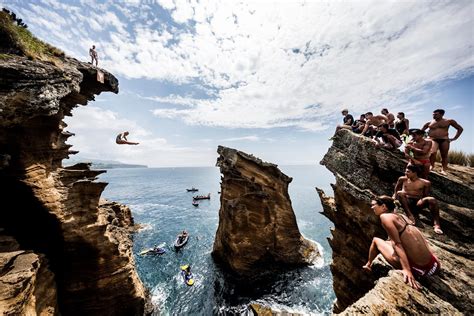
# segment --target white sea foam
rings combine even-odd
[[[151,298],[153,305],[160,307],[162,307],[164,304],[168,296],[165,283],[159,283],[152,289],[151,294]]]
[[[314,256],[312,259],[310,268],[317,269],[322,268],[324,265],[324,251],[322,246],[317,242],[311,239],[305,237],[305,238],[313,243],[317,246],[319,252],[319,256]]]
[[[308,308],[300,305],[288,306],[274,302],[271,301],[257,300],[256,303],[269,308],[274,312],[284,315],[288,315],[297,314],[312,316],[320,316],[327,315],[330,313],[319,312],[319,313],[308,309]]]

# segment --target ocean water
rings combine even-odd
[[[218,167],[182,168],[111,169],[99,179],[110,183],[103,194],[105,198],[126,204],[131,208],[135,221],[144,227],[134,237],[134,252],[138,273],[144,283],[150,290],[153,302],[157,305],[162,315],[211,315],[248,314],[247,306],[251,303],[258,303],[269,306],[277,310],[317,315],[330,313],[335,296],[332,287],[332,278],[329,267],[331,259],[331,250],[326,239],[330,236],[331,222],[319,213],[322,209],[318,195],[314,188],[318,186],[331,194],[330,182],[334,182],[334,178],[324,167],[315,166],[279,166],[282,171],[293,178],[289,191],[300,231],[305,237],[320,243],[323,253],[323,260],[318,265],[289,271],[281,275],[275,276],[274,282],[249,289],[234,286],[230,280],[214,263],[211,256],[214,239],[218,224],[220,173]],[[174,251],[173,243],[178,233],[185,229],[191,234],[188,244],[178,252]],[[180,274],[180,265],[191,264],[195,282],[194,286],[185,285]],[[156,244],[162,244],[167,251],[164,255],[139,255],[141,250],[151,247]],[[191,204],[193,195],[211,193],[211,199],[200,201],[199,207],[195,207]],[[185,192],[193,186],[198,188],[199,192]]]

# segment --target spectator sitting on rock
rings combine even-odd
[[[357,134],[363,133],[362,132],[365,126],[366,122],[365,116],[363,113],[358,120],[356,120],[352,126],[352,131]]]
[[[408,137],[409,133],[409,120],[405,118],[405,116],[404,112],[398,112],[397,116],[397,120],[395,122],[395,128],[397,131],[401,136],[404,135],[407,137]]]
[[[395,118],[394,114],[390,113],[387,108],[385,108],[381,110],[381,114],[387,117],[387,121],[386,122],[389,126],[389,128],[395,128]]]
[[[430,171],[430,153],[432,145],[431,141],[425,139],[424,136],[425,132],[419,129],[413,129],[409,131],[412,139],[405,147],[405,155],[408,160],[410,164],[414,164],[420,168],[419,176],[424,179],[428,179],[428,175]]]
[[[400,177],[395,187],[393,198],[398,199],[401,203],[408,217],[414,224],[415,218],[414,214],[418,215],[419,211],[427,205],[433,217],[434,228],[434,232],[438,234],[443,234],[440,225],[439,207],[435,198],[428,196],[431,188],[431,182],[425,179],[419,178],[417,173],[420,169],[414,165],[407,165],[405,172],[405,176]]]
[[[395,129],[391,129],[387,123],[382,124],[378,126],[378,131],[375,137],[376,146],[378,147],[382,147],[388,149],[394,150],[398,148],[402,145],[402,142],[398,133]]]
[[[353,122],[354,124],[354,119],[352,115],[350,114],[349,113],[348,109],[343,109],[341,112],[344,117],[343,120],[343,124],[336,127],[336,132],[341,129],[347,129],[351,130],[352,126]]]
[[[380,124],[385,123],[388,121],[387,117],[383,115],[378,115],[374,116],[372,112],[368,112],[365,114],[366,122],[364,129],[362,130],[362,134],[365,136],[371,137],[374,135],[377,128]]]
[[[380,196],[371,201],[371,207],[375,215],[379,216],[382,225],[388,235],[389,240],[384,240],[375,236],[369,249],[368,262],[362,267],[371,272],[371,266],[373,261],[379,253],[396,269],[401,269],[404,277],[404,281],[414,289],[421,289],[414,276],[426,277],[435,274],[440,268],[440,264],[438,260],[431,251],[426,240],[422,234],[404,215],[392,213],[395,207],[393,198],[387,196]]]

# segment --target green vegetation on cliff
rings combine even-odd
[[[55,63],[59,61],[59,57],[64,57],[64,52],[48,44],[43,42],[32,35],[30,31],[23,25],[19,25],[17,21],[12,16],[12,15],[5,11],[0,11],[0,53],[3,59],[10,55],[16,55],[25,56],[31,59],[38,59],[44,61],[49,61]]]

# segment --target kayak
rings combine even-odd
[[[150,248],[142,250],[139,254],[142,255],[152,254],[159,255],[164,254],[166,251],[166,249],[161,247],[152,247],[154,248]]]
[[[184,265],[180,267],[181,269],[181,274],[186,285],[191,286],[193,285],[195,281],[194,282],[193,274],[191,273],[187,275],[186,274],[185,270],[187,269],[189,265]]]
[[[177,237],[177,238],[174,243],[174,245],[175,249],[179,249],[183,247],[188,241],[189,237],[189,234],[187,235],[181,240],[180,241],[180,237]]]

